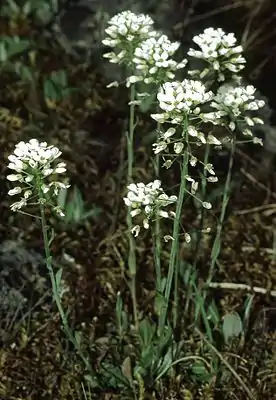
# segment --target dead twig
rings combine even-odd
[[[257,294],[264,294],[264,295],[268,294],[273,297],[276,297],[276,290],[270,290],[260,287],[252,286],[245,284],[232,283],[224,282],[211,282],[208,284],[206,284],[207,287],[216,289],[235,290],[240,290],[249,292],[253,292]]]
[[[276,211],[276,203],[271,203],[273,204],[266,204],[259,206],[253,207],[249,209],[234,211],[233,214],[236,215],[244,215],[257,212],[261,212],[267,210],[271,210],[275,209],[275,213]]]
[[[272,198],[276,200],[276,194],[275,192],[271,192],[268,187],[260,182],[249,173],[244,170],[244,168],[241,168],[240,170],[243,175],[255,185],[256,185],[260,188],[268,193]]]

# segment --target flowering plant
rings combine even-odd
[[[233,33],[226,34],[221,28],[216,29],[212,28],[206,28],[203,33],[194,37],[193,40],[200,48],[200,50],[191,49],[188,51],[188,55],[206,61],[209,66],[201,71],[195,70],[189,72],[190,75],[196,75],[202,78],[211,72],[217,74],[218,81],[225,81],[227,77],[235,75],[241,71],[244,67],[246,60],[241,54],[243,50],[241,45],[236,45],[237,41]]]
[[[174,215],[174,213],[163,210],[163,208],[177,201],[177,196],[168,196],[164,191],[161,186],[161,180],[156,180],[151,182],[146,185],[143,183],[132,184],[128,185],[128,191],[127,195],[124,199],[125,204],[131,209],[130,213],[132,217],[134,217],[141,214],[144,215],[143,226],[145,229],[149,229],[149,224],[152,219],[156,217],[168,218]],[[137,225],[132,228],[132,233],[138,236],[141,227]]]
[[[192,117],[198,117],[201,111],[200,106],[210,101],[214,96],[211,91],[207,91],[204,85],[200,81],[185,79],[181,82],[176,81],[172,82],[167,82],[160,87],[157,97],[160,109],[165,112],[158,114],[152,114],[151,117],[162,124],[162,123],[169,122],[173,124],[181,124],[186,120],[187,116]]]
[[[20,194],[24,194],[19,201],[12,204],[11,207],[12,211],[17,211],[26,206],[28,201],[37,198],[41,201],[46,201],[45,195],[48,194],[47,199],[49,200],[51,194],[57,196],[60,190],[71,186],[56,180],[50,181],[51,176],[52,176],[66,172],[66,165],[63,161],[54,165],[55,160],[60,157],[61,151],[56,147],[52,146],[48,146],[46,142],[39,142],[35,139],[32,139],[26,143],[22,141],[16,145],[14,153],[8,157],[9,161],[8,168],[14,171],[15,173],[8,175],[7,179],[12,182],[18,182],[17,186],[7,192],[11,196]],[[63,214],[56,206],[55,209],[61,215]]]
[[[257,111],[265,105],[265,101],[261,100],[255,99],[255,93],[256,89],[251,85],[245,87],[239,86],[239,87],[228,84],[223,84],[218,90],[216,95],[211,103],[211,107],[217,110],[214,112],[208,113],[203,116],[206,120],[211,120],[213,124],[218,124],[228,126],[231,131],[234,131],[237,127],[244,135],[253,136],[253,132],[250,128],[257,124],[263,124],[262,119],[252,116],[252,112]]]
[[[150,37],[155,36],[156,32],[152,29],[153,21],[148,15],[131,13],[131,11],[124,11],[114,16],[108,21],[109,27],[105,31],[108,37],[102,41],[103,44],[116,50],[105,54],[104,57],[109,59],[110,63],[116,63],[120,64],[124,63],[129,64],[133,58],[135,50],[142,42]]]
[[[175,71],[176,71],[185,67],[187,63],[185,59],[181,62],[177,62],[171,58],[178,49],[181,43],[176,42],[171,42],[165,34],[159,36],[157,35],[144,41],[135,49],[133,61],[136,71],[136,73],[128,78],[128,83],[143,81],[147,84],[155,82],[159,85],[175,77]]]

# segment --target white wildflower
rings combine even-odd
[[[191,242],[191,238],[190,234],[186,233],[184,235],[186,243],[190,244],[189,243]]]
[[[38,197],[40,200],[44,194],[52,190],[52,193],[57,196],[61,188],[67,188],[70,186],[61,182],[55,181],[47,183],[48,178],[52,175],[66,173],[66,164],[63,162],[54,165],[55,160],[60,157],[61,153],[57,147],[52,146],[48,146],[46,142],[40,142],[36,139],[32,139],[28,142],[24,142],[22,141],[16,145],[14,153],[8,157],[9,161],[8,168],[17,172],[17,174],[11,174],[7,176],[7,179],[12,182],[17,182],[17,186],[13,189],[9,190],[8,195],[13,196],[19,194],[23,195],[21,200],[11,205],[11,210],[16,211],[27,205],[27,200],[31,197]]]
[[[153,114],[152,117],[161,123],[168,122],[175,124],[181,124],[186,119],[188,115],[198,115],[200,112],[200,106],[210,101],[213,97],[213,93],[209,91],[207,93],[205,86],[199,81],[185,79],[181,82],[175,81],[171,82],[167,82],[160,87],[157,97],[159,102],[159,106],[164,112],[160,114]]]
[[[115,63],[129,63],[133,58],[135,49],[145,40],[152,36],[156,36],[156,32],[152,29],[154,21],[147,15],[141,14],[136,14],[130,11],[124,11],[114,16],[108,21],[109,27],[104,30],[108,37],[101,42],[105,45],[114,49],[115,51],[104,54],[104,57],[109,59],[110,62]]]
[[[212,207],[211,203],[207,202],[202,202],[202,206],[207,209],[211,209]]]
[[[225,81],[226,78],[232,77],[243,69],[246,62],[245,58],[242,55],[243,49],[241,45],[236,46],[237,39],[233,33],[226,34],[221,28],[216,29],[212,28],[206,28],[203,33],[198,35],[193,38],[193,41],[199,46],[200,50],[189,49],[188,55],[205,61],[209,64],[207,68],[204,69],[204,76],[210,72],[216,72],[218,81]],[[189,73],[194,76],[198,75],[203,78],[201,71],[196,70]]]
[[[173,241],[174,241],[174,238],[170,235],[165,235],[163,238],[166,243],[170,240]]]
[[[220,123],[229,127],[232,132],[237,128],[241,130],[244,135],[253,135],[250,128],[263,121],[258,118],[254,118],[249,114],[252,110],[256,111],[261,108],[266,104],[263,100],[256,100],[254,94],[256,89],[251,84],[245,87],[241,86],[234,86],[230,84],[225,84],[219,88],[217,93],[210,105],[220,113]]]
[[[155,82],[159,84],[175,77],[174,71],[185,67],[187,60],[183,60],[180,64],[171,58],[180,46],[180,43],[176,42],[171,42],[165,34],[158,36],[149,38],[141,43],[140,46],[136,47],[134,54],[133,62],[137,71],[136,81],[142,80],[147,84]],[[132,82],[135,77],[131,77]]]
[[[149,229],[151,220],[156,217],[167,218],[172,214],[163,209],[171,204],[175,203],[177,200],[177,196],[168,196],[161,187],[161,181],[156,180],[146,185],[143,183],[132,184],[128,185],[128,191],[127,195],[124,199],[125,204],[129,207],[132,217],[134,217],[140,214],[144,217],[142,224],[145,229]],[[140,233],[140,228],[138,229],[140,225],[136,225],[132,230],[136,237]]]

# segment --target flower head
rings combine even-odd
[[[41,201],[42,196],[49,192],[57,196],[60,190],[61,189],[68,188],[70,185],[55,181],[49,182],[49,177],[58,174],[66,173],[66,166],[64,162],[61,162],[54,165],[55,160],[60,157],[61,153],[57,147],[52,146],[48,146],[46,142],[39,142],[35,139],[31,139],[28,143],[22,141],[15,146],[14,153],[8,157],[9,161],[8,168],[14,171],[14,173],[7,176],[7,179],[12,182],[18,182],[16,187],[8,191],[8,195],[12,196],[20,194],[22,195],[20,201],[16,202],[11,205],[11,210],[16,211],[27,205],[27,201],[32,198],[39,197]]]
[[[200,47],[200,51],[192,49],[188,50],[188,55],[208,62],[209,66],[203,71],[194,70],[189,73],[192,75],[196,75],[200,74],[202,76],[207,74],[211,71],[217,72],[218,81],[224,81],[226,78],[226,74],[231,76],[238,73],[243,69],[246,62],[245,58],[241,54],[243,50],[242,46],[236,44],[237,41],[233,33],[226,34],[221,28],[216,29],[212,28],[206,28],[203,33],[194,37],[193,41]]]
[[[179,69],[184,68],[187,62],[186,59],[179,63],[171,58],[180,46],[180,43],[176,42],[171,42],[166,35],[157,36],[155,37],[151,37],[144,41],[135,49],[133,61],[136,68],[135,76],[130,77],[129,80],[143,81],[147,84],[153,82],[161,83],[165,82],[169,79],[173,79],[175,75],[174,72]]]
[[[167,82],[160,87],[157,97],[159,102],[159,106],[164,112],[160,114],[153,114],[151,117],[161,123],[168,122],[175,124],[181,124],[188,115],[200,115],[200,106],[211,100],[213,96],[212,92],[207,92],[205,86],[199,81],[186,79],[181,82],[173,81],[175,82]]]
[[[117,50],[103,55],[113,63],[127,63],[132,60],[136,47],[139,46],[142,41],[156,35],[156,33],[152,28],[154,22],[148,15],[140,14],[136,14],[130,11],[124,11],[115,15],[108,21],[109,27],[105,31],[108,37],[102,41],[103,44]]]
[[[161,187],[161,181],[156,180],[146,185],[144,183],[132,184],[128,185],[128,190],[127,197],[123,198],[125,203],[131,210],[130,212],[132,217],[139,215],[143,215],[143,227],[148,230],[150,221],[155,217],[169,218],[170,215],[174,215],[162,209],[177,201],[177,196],[168,196]],[[140,226],[136,225],[133,229],[133,233],[137,236],[140,230]]]
[[[235,87],[229,84],[225,84],[220,87],[210,106],[216,109],[215,113],[210,113],[210,119],[213,123],[212,114],[217,114],[218,118],[217,123],[228,126],[233,131],[237,128],[235,127],[241,128],[242,133],[246,135],[252,136],[251,128],[256,124],[261,124],[264,122],[259,118],[252,116],[252,112],[257,111],[265,105],[265,101],[255,99],[255,92],[256,90],[252,85]],[[205,113],[205,118],[208,119],[209,115]]]

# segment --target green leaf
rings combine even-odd
[[[220,321],[220,317],[218,309],[214,300],[212,300],[208,308],[207,313],[207,318],[211,320],[214,325],[216,326],[218,325]]]
[[[6,61],[8,57],[7,50],[6,50],[4,42],[0,42],[0,62],[4,62]]]
[[[203,361],[197,360],[195,362],[192,367],[192,371],[195,376],[196,374],[196,378],[201,381],[204,382],[209,381],[211,377],[211,375],[207,369]]]
[[[61,267],[57,272],[55,276],[56,284],[57,288],[60,288],[62,276],[63,270]]]
[[[75,339],[78,346],[80,349],[82,339],[81,337],[81,333],[79,331],[75,331]]]
[[[132,373],[131,359],[128,355],[124,360],[122,364],[121,369],[123,374],[128,380],[131,384],[133,382]]]
[[[61,189],[59,192],[57,200],[57,204],[59,208],[63,209],[65,208],[66,200],[68,193],[68,189]]]
[[[84,375],[84,378],[88,384],[91,388],[91,389],[95,389],[99,387],[99,384],[96,378],[96,377],[89,375]]]
[[[139,326],[139,331],[140,337],[142,341],[142,349],[145,348],[145,349],[149,347],[151,345],[155,332],[156,329],[155,325],[151,325],[147,318],[146,318],[142,320]]]
[[[227,344],[229,341],[229,339],[239,336],[243,331],[243,326],[242,321],[238,313],[234,312],[232,312],[225,315],[223,321],[222,330],[225,341]]]
[[[219,237],[216,237],[212,250],[211,254],[211,258],[217,260],[220,253],[221,245],[221,241]]]
[[[141,102],[139,106],[140,110],[144,113],[148,112],[151,107],[154,103],[156,99],[156,93],[152,93],[154,94],[149,94],[149,96],[145,97]]]
[[[58,100],[58,94],[56,90],[56,86],[54,84],[51,80],[48,79],[44,81],[44,95],[45,99],[47,99],[51,101],[55,101]]]

